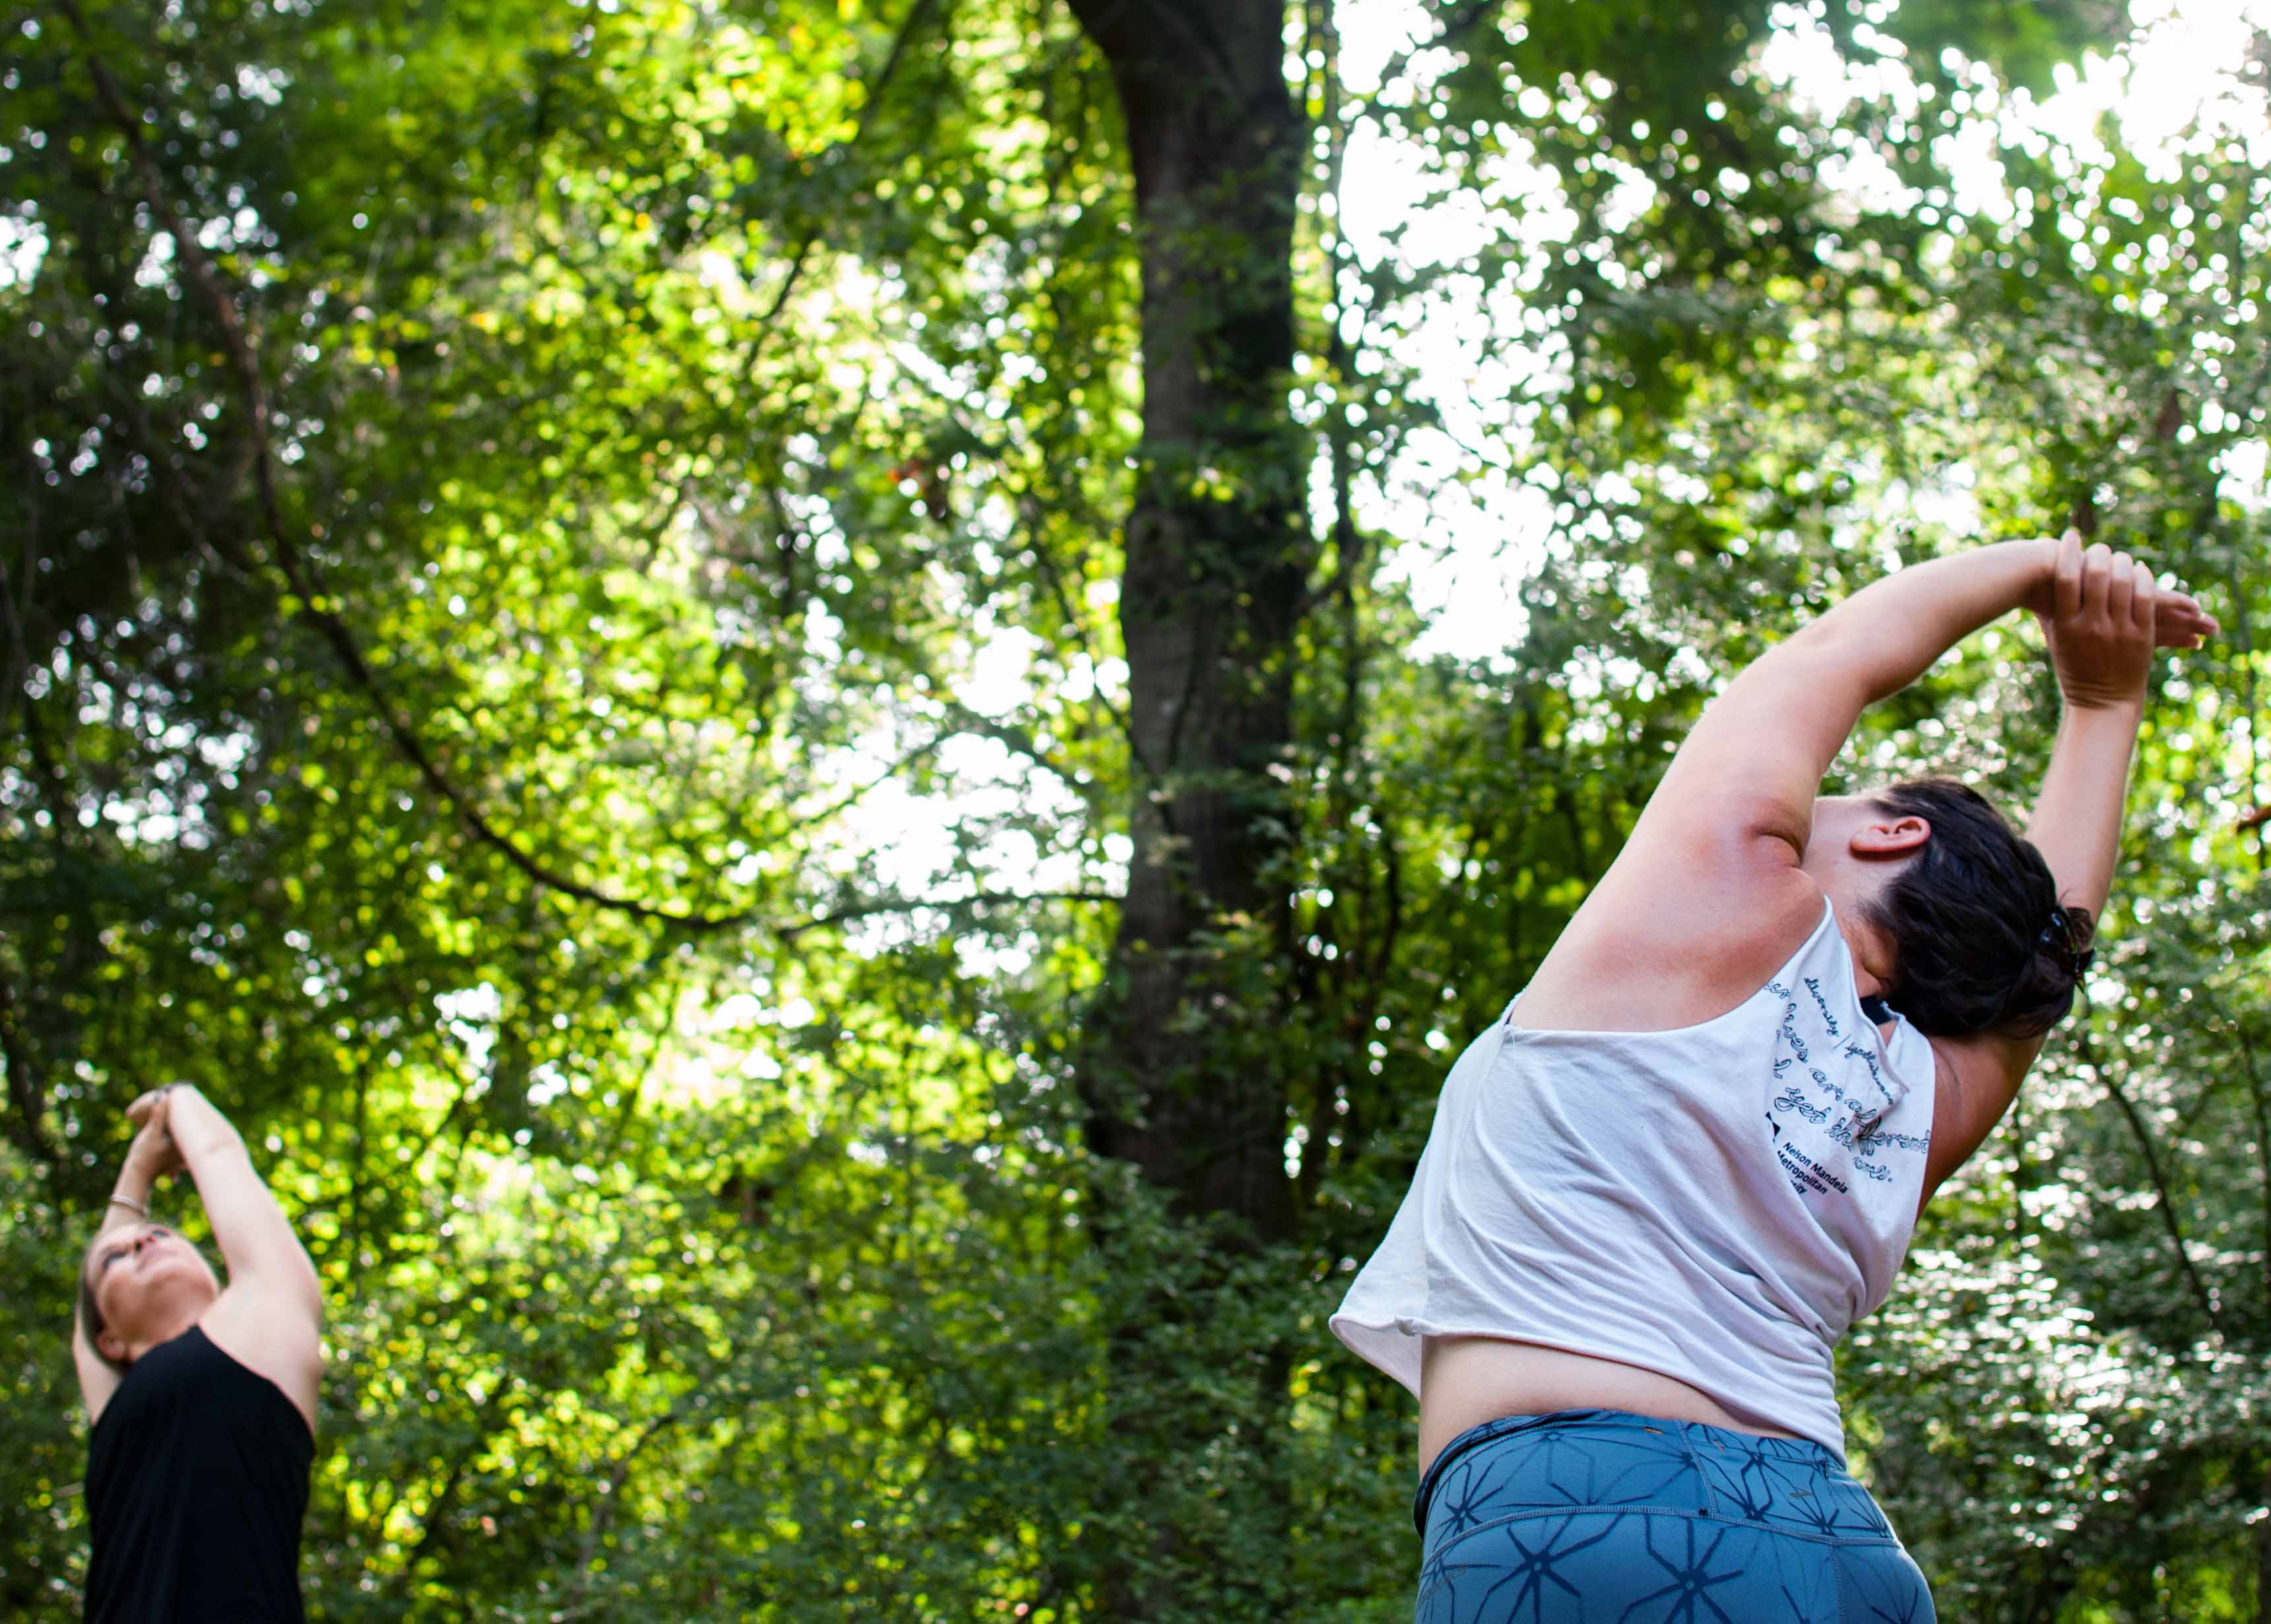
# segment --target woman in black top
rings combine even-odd
[[[192,1087],[176,1085],[140,1097],[128,1110],[139,1129],[81,1273],[72,1351],[93,1429],[86,1488],[93,1537],[84,1617],[93,1624],[295,1624],[303,1618],[297,1570],[321,1366],[321,1298],[316,1271],[230,1123]],[[228,1272],[225,1287],[193,1245],[149,1216],[147,1196],[158,1177],[185,1168],[194,1181]]]

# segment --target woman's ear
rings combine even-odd
[[[130,1347],[116,1332],[106,1327],[95,1339],[95,1347],[105,1358],[115,1363],[124,1364],[130,1362]]]
[[[1930,824],[1924,819],[1911,814],[1896,818],[1870,819],[1856,827],[1850,839],[1850,848],[1854,856],[1879,859],[1908,856],[1923,847],[1931,836]]]

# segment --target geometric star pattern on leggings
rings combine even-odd
[[[1821,1445],[1598,1412],[1513,1419],[1475,1430],[1433,1477],[1415,1624],[1933,1624],[1930,1591],[1866,1491]]]

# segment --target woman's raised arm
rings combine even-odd
[[[320,1316],[320,1295],[313,1264],[252,1161],[238,1130],[194,1087],[185,1084],[175,1086],[167,1094],[168,1128],[194,1183],[233,1284],[248,1280],[258,1282],[264,1289]]]
[[[138,1130],[114,1186],[93,1242],[81,1259],[80,1287],[74,1302],[72,1350],[84,1404],[91,1420],[98,1419],[123,1378],[118,1368],[104,1358],[94,1346],[88,1316],[91,1301],[89,1274],[98,1264],[105,1237],[149,1220],[150,1198],[157,1179],[182,1166],[178,1152],[167,1131],[165,1112],[145,1109],[138,1119]]]
[[[1662,1024],[1706,1017],[1752,990],[1821,917],[1821,894],[1798,868],[1807,850],[1821,781],[1866,706],[1900,691],[1972,631],[2019,607],[2051,612],[2062,544],[2044,538],[1996,544],[1907,567],[1871,584],[1783,641],[1737,676],[1691,730],[1619,856],[1533,981],[1533,1006],[1591,1023],[1611,989],[1646,983]],[[2163,592],[2158,597],[2163,641],[2189,643],[2214,626],[2188,596]],[[1898,855],[1907,836],[1888,826],[1885,855]]]
[[[2052,590],[2038,608],[2064,704],[2057,738],[2026,833],[2054,876],[2073,944],[2083,950],[2111,892],[2124,815],[2128,775],[2156,647],[2191,647],[2218,628],[2190,597],[2158,588],[2148,566],[2098,544],[2086,550],[2070,532],[2056,553]],[[1936,1118],[1925,1183],[1926,1197],[1971,1155],[2007,1109],[2044,1040],[1983,1034],[1933,1039],[1940,1074]]]
[[[1731,827],[1742,839],[1772,839],[1793,864],[1805,849],[1820,782],[1866,706],[1902,690],[1972,631],[2043,596],[2052,581],[2058,544],[2046,539],[2000,543],[1903,568],[1874,582],[1804,627],[1746,668],[1710,706],[1686,740],[1634,834],[1633,846],[1649,841],[1684,847],[1724,842]]]
[[[242,1138],[225,1116],[192,1086],[175,1085],[165,1100],[168,1130],[193,1180],[227,1269],[227,1287],[201,1323],[209,1337],[236,1360],[275,1382],[313,1423],[321,1370],[320,1342],[323,1307],[319,1279],[312,1262],[267,1186],[253,1166]]]

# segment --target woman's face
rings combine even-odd
[[[97,1348],[111,1359],[125,1360],[133,1346],[149,1344],[185,1329],[219,1295],[220,1284],[201,1254],[183,1238],[161,1223],[146,1222],[114,1229],[99,1237],[87,1259],[87,1279],[103,1324]]]

